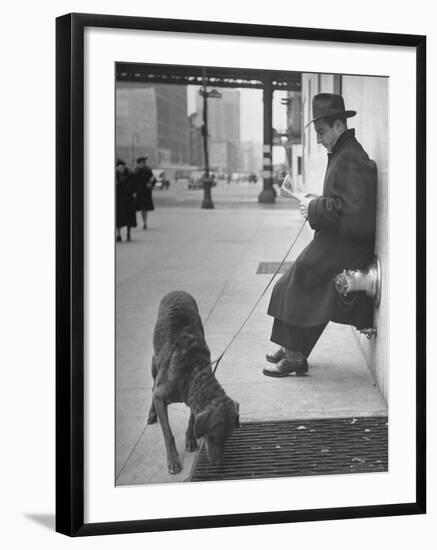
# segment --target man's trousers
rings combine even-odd
[[[303,353],[307,357],[308,357],[328,323],[319,326],[303,327],[289,325],[275,318],[274,319],[271,336],[271,341],[289,350]]]

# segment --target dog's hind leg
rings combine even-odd
[[[159,419],[163,434],[166,448],[168,470],[170,474],[177,474],[183,469],[176,449],[174,437],[171,431],[168,418],[167,402],[160,396],[160,386],[154,393],[153,399],[155,410]]]
[[[147,424],[153,424],[157,422],[157,416],[156,411],[154,405],[153,396],[152,398],[152,402],[148,415]],[[153,355],[152,360],[151,370],[152,374],[154,383],[153,382],[153,387],[152,391],[155,389],[157,372],[156,359]]]
[[[194,415],[191,411],[185,436],[185,447],[188,452],[194,452],[197,448],[197,441],[194,435],[194,425],[195,419]]]

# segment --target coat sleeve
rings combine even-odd
[[[152,169],[148,168],[146,174],[146,183],[152,188],[155,186],[156,182],[156,178],[154,177]]]
[[[331,195],[314,199],[309,203],[308,214],[309,223],[314,230],[327,230],[334,231],[357,238],[365,238],[371,236],[374,232],[376,205],[376,166],[373,161],[360,158],[354,151],[347,151],[339,157],[336,165]]]

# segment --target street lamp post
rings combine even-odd
[[[200,88],[199,93],[203,98],[203,121],[202,130],[204,150],[204,171],[205,173],[203,183],[204,195],[201,207],[204,209],[213,209],[214,207],[211,194],[212,180],[210,177],[209,168],[208,134],[208,122],[207,97],[219,99],[223,95],[216,90],[207,91],[205,77],[203,80],[203,86]]]

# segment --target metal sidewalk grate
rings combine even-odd
[[[276,270],[280,264],[280,262],[260,262],[257,269],[256,274],[273,274]],[[280,274],[284,273],[293,263],[294,262],[284,262],[284,263],[279,271]]]
[[[190,481],[208,481],[338,474],[388,471],[388,424],[387,417],[362,417],[354,418],[290,421],[253,422],[241,424],[240,428],[235,430],[226,447],[223,465],[214,467],[208,461],[204,443],[201,447],[191,473]]]

